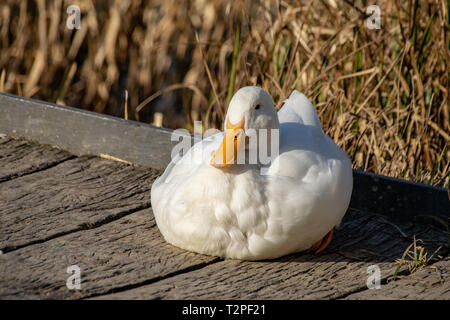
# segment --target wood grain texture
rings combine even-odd
[[[96,155],[105,154],[134,163],[160,169],[165,168],[170,161],[172,148],[179,141],[171,141],[173,130],[157,127],[141,122],[132,121],[81,109],[57,105],[53,103],[22,97],[0,92],[0,133],[34,140],[44,144],[55,145],[76,155]],[[189,139],[194,138],[186,132],[183,136]]]
[[[346,296],[346,299],[369,299],[373,300],[378,299],[416,299],[433,300],[440,299],[450,300],[450,259],[446,258],[444,261],[440,261],[430,266],[415,272],[412,274],[396,281],[392,281],[387,284],[380,286],[380,289],[367,290]]]
[[[396,226],[391,224],[382,217],[353,211],[348,213],[330,246],[326,251],[318,255],[302,253],[292,255],[272,261],[252,262],[229,260],[218,262],[198,270],[178,275],[153,283],[129,290],[99,297],[96,299],[322,299],[339,298],[367,288],[367,267],[376,263],[380,268],[382,278],[385,279],[392,275],[395,267],[395,258],[399,258],[410,242],[413,234],[420,235],[430,250],[447,242],[444,234],[426,227],[404,224],[400,233]]]
[[[47,240],[59,235],[88,228],[120,217],[130,212],[149,207],[150,203],[150,191],[153,180],[159,175],[160,171],[135,167],[118,162],[92,157],[83,156],[63,162],[49,169],[0,183],[0,206],[1,210],[0,221],[0,249],[4,252],[33,243]]]
[[[134,213],[115,221],[93,229],[80,231],[4,254],[0,256],[0,299],[26,299],[31,298],[74,299],[86,297],[95,294],[107,293],[114,289],[154,281],[174,273],[185,271],[213,262],[216,258],[191,253],[174,247],[166,243],[157,230],[151,209],[146,209]],[[81,290],[69,290],[66,286],[66,281],[70,275],[66,272],[69,265],[79,265],[81,272]]]
[[[444,260],[395,282],[384,284],[380,290],[368,290],[366,284],[368,276],[367,267],[376,263],[380,268],[382,279],[390,278],[396,266],[395,259],[400,257],[416,235],[430,252],[443,245],[439,253],[448,257],[448,235],[424,219],[419,223],[406,219],[397,223],[387,215],[370,213],[359,210],[349,210],[329,247],[321,254],[298,253],[271,261],[249,262],[220,259],[188,252],[167,244],[158,231],[150,205],[150,191],[153,181],[162,172],[152,169],[132,166],[122,163],[95,157],[75,157],[57,149],[3,136],[0,140],[0,214],[0,277],[0,299],[76,299],[83,298],[106,299],[327,299],[331,298],[360,299],[404,298],[409,299],[449,299],[449,259]],[[66,287],[67,267],[75,264],[81,268],[81,290],[70,290]]]
[[[68,159],[73,156],[66,152],[50,146],[45,146],[22,140],[0,135],[0,182],[6,181],[26,174],[47,168]]]

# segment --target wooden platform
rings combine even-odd
[[[155,223],[150,203],[151,184],[162,171],[143,166],[136,166],[92,156],[76,156],[52,147],[0,135],[0,263],[0,299],[220,299],[389,299],[393,298],[424,299],[450,299],[450,283],[449,234],[435,225],[404,220],[400,223],[386,215],[372,213],[356,208],[349,209],[330,246],[321,254],[299,253],[271,261],[249,262],[226,260],[187,252],[165,243]],[[429,262],[429,266],[411,274],[403,266],[401,279],[387,283],[397,266],[396,260],[400,257],[416,235],[431,254],[441,246],[437,254],[440,258]],[[69,290],[66,284],[68,278],[67,267],[78,264],[81,271],[81,290]],[[367,267],[377,265],[381,271],[381,289],[367,289]]]

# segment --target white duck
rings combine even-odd
[[[309,249],[319,253],[329,244],[335,226],[339,224],[348,207],[353,186],[351,164],[348,157],[322,130],[318,116],[309,100],[301,93],[294,91],[277,114],[270,95],[258,87],[245,87],[237,91],[230,102],[225,121],[225,131],[209,137],[195,144],[184,156],[173,159],[164,172],[154,183],[151,190],[151,202],[157,224],[166,241],[178,247],[199,253],[227,258],[250,260],[270,259]],[[236,159],[243,149],[247,155],[250,151],[248,136],[255,131],[259,133],[262,129],[280,129],[279,138],[275,135],[275,142],[279,142],[279,153],[267,166],[259,159],[256,164],[237,164]],[[266,138],[265,144],[268,148],[272,140]]]

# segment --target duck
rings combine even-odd
[[[323,131],[317,112],[307,97],[295,89],[278,112],[270,95],[262,87],[248,86],[239,89],[233,96],[229,104],[224,122],[224,131],[209,136],[196,143],[184,154],[173,157],[163,174],[155,180],[151,188],[151,205],[157,226],[166,242],[188,251],[228,259],[235,259],[252,261],[274,259],[290,254],[304,251],[318,253],[322,252],[331,241],[335,227],[340,224],[349,206],[353,185],[351,161],[345,152]]]

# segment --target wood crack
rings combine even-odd
[[[218,257],[213,260],[208,262],[204,262],[197,265],[190,266],[190,267],[173,272],[163,276],[146,280],[135,284],[127,285],[120,287],[113,288],[103,293],[99,294],[93,294],[82,299],[87,299],[98,298],[107,295],[121,292],[139,288],[143,286],[148,285],[182,274],[203,269],[204,268],[213,264],[214,264],[224,260]],[[154,298],[155,300],[158,298]]]
[[[47,170],[48,170],[61,164],[65,162],[73,159],[77,157],[73,155],[61,160],[55,160],[54,162],[50,162],[44,166],[34,169],[30,169],[29,171],[18,173],[14,173],[1,177],[0,178],[0,183],[7,182],[15,179],[34,174]]]
[[[120,214],[114,215],[109,216],[101,220],[99,220],[93,223],[83,223],[77,228],[58,233],[48,237],[30,242],[22,245],[15,246],[5,247],[0,250],[4,254],[5,254],[27,247],[32,245],[44,243],[46,242],[72,233],[94,229],[115,221],[134,213],[151,207],[149,203],[149,205],[143,205],[135,209],[130,210],[121,212]]]

